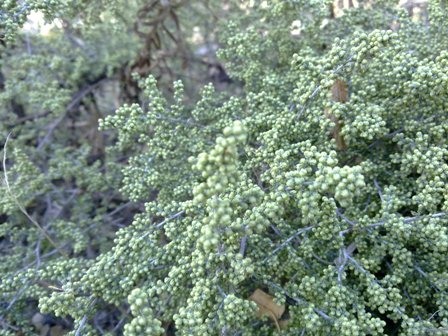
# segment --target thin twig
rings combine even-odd
[[[113,327],[112,333],[116,332],[121,326],[124,322],[128,316],[130,312],[130,308],[129,307],[125,313],[124,315],[122,311],[123,316],[118,322],[114,328]]]
[[[372,180],[374,181],[374,184],[377,189],[378,193],[382,203],[384,203],[384,199],[381,188],[378,183],[376,179]]]
[[[248,236],[246,235],[241,239],[240,248],[240,253],[244,258],[245,254],[246,248]]]
[[[269,256],[265,258],[263,262],[265,262],[273,256],[278,252],[284,248],[294,239],[299,235],[310,230],[314,228],[314,226],[308,226],[310,227],[306,227],[299,230],[294,234],[287,239],[272,252]]]
[[[88,310],[84,316],[83,317],[75,333],[75,336],[81,336],[81,332],[85,325],[87,321],[87,318],[88,314],[93,306],[94,306],[97,300],[98,299],[95,299],[90,302]]]
[[[72,100],[66,107],[66,111],[59,116],[50,126],[49,124],[48,132],[42,140],[37,146],[37,150],[39,150],[48,142],[52,135],[52,134],[57,127],[66,117],[66,113],[72,110],[77,104],[81,102],[83,98],[98,86],[104,79],[103,77],[95,83],[88,85],[81,90],[74,96]]]
[[[322,87],[319,85],[315,87],[315,88],[311,95],[308,97],[297,114],[295,119],[299,119],[304,112],[308,106],[311,100],[318,94]],[[354,57],[353,53],[345,62],[340,65],[331,73],[336,74],[342,69],[342,68],[351,62]]]
[[[28,281],[14,296],[6,308],[6,311],[10,310],[13,306],[20,298],[25,291],[25,290],[29,288],[30,284],[30,281]]]
[[[162,227],[167,222],[180,216],[185,213],[185,210],[183,210],[167,218],[153,227],[153,228],[158,229]],[[153,231],[148,231],[148,232],[144,234],[141,238],[143,238],[150,234]]]
[[[432,218],[438,218],[443,217],[448,215],[448,212],[439,212],[441,213],[429,214],[431,215],[426,215],[411,217],[405,217],[403,220],[403,222],[407,224],[410,223],[423,219],[427,217]],[[387,221],[383,220],[366,226],[370,228],[373,227],[383,226],[386,222]]]
[[[300,298],[294,297],[288,293],[288,292],[278,285],[272,282],[268,282],[268,285],[272,285],[271,286],[276,288],[281,291],[285,295],[298,304],[300,304],[308,306],[311,304],[305,300]],[[328,321],[332,321],[331,317],[321,310],[315,307],[314,306],[313,311],[323,318]]]
[[[34,218],[30,216],[26,210],[18,200],[16,196],[12,193],[9,182],[7,174],[6,164],[7,150],[7,146],[9,139],[11,135],[11,131],[7,136],[4,146],[3,161],[3,166],[4,180],[8,193],[14,201],[20,210],[28,219],[45,237],[58,251],[62,255],[67,258],[68,256],[65,251],[61,250],[46,231]]]
[[[346,222],[352,226],[355,226],[356,224],[356,223],[347,218],[340,210],[338,207],[336,210],[337,215],[341,218]]]

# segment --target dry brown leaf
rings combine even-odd
[[[342,150],[346,149],[346,145],[341,132],[342,126],[338,118],[333,115],[325,108],[324,113],[326,117],[335,123],[335,127],[332,129],[331,134],[334,139],[335,139],[338,150]],[[349,98],[348,86],[343,80],[337,79],[332,86],[331,91],[333,101],[343,103],[347,102]]]
[[[284,330],[287,329],[288,325],[290,320],[288,319],[284,320],[282,320],[278,321],[278,322],[280,329]]]
[[[339,102],[343,103],[347,102],[349,97],[348,92],[348,88],[347,84],[343,81],[339,79],[337,79],[334,83],[331,89],[332,97],[332,98],[335,102]]]
[[[280,330],[280,327],[278,319],[282,316],[285,310],[285,305],[280,305],[274,302],[274,297],[270,295],[259,289],[256,289],[248,299],[254,301],[257,305],[259,309],[257,313],[259,317],[266,315],[273,320],[276,325],[277,329]]]
[[[254,301],[258,305],[260,309],[259,313],[262,314],[268,311],[271,313],[278,319],[281,317],[285,310],[285,306],[283,305],[278,305],[278,304],[274,302],[274,297],[270,295],[259,289],[256,289],[253,294],[248,299]]]

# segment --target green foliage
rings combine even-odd
[[[95,323],[96,314],[118,306],[124,335],[384,335],[445,335],[448,331],[448,35],[447,9],[443,1],[429,1],[429,21],[412,19],[392,1],[360,2],[360,7],[346,10],[343,16],[334,19],[329,1],[256,1],[245,8],[247,15],[235,15],[220,34],[224,47],[218,52],[233,79],[238,81],[242,91],[232,95],[216,92],[211,84],[204,86],[196,103],[192,104],[181,81],[174,81],[172,98],[159,88],[155,76],[136,77],[141,91],[141,101],[127,104],[97,122],[102,131],[117,132],[101,161],[90,160],[91,146],[80,140],[67,150],[70,134],[53,143],[51,156],[39,154],[26,126],[21,130],[8,172],[10,187],[4,186],[5,198],[0,201],[0,212],[7,219],[0,229],[8,253],[0,261],[4,275],[0,283],[1,300],[5,303],[2,323],[33,333],[26,321],[26,301],[38,302],[40,311],[74,319],[72,335],[91,335],[119,332],[113,325],[99,331]],[[42,213],[43,204],[33,204],[54,192],[58,203],[68,200],[66,185],[77,187],[69,213],[61,218],[50,210],[36,225],[27,222],[27,214],[16,207],[18,203],[33,215]],[[127,203],[116,195],[116,189],[132,201],[145,207],[110,239],[105,228],[113,219],[113,209]],[[287,309],[281,318],[261,318],[250,294],[261,288]],[[96,63],[80,62],[79,76],[71,77],[67,65],[60,64],[65,89],[77,88]],[[8,103],[13,89],[24,90],[16,57],[11,57]],[[47,108],[55,119],[70,100],[63,89]],[[113,71],[127,55],[123,50],[103,64]],[[44,97],[20,96],[28,110]],[[29,67],[42,68],[42,64],[57,55],[41,57]],[[34,91],[52,95],[52,86]],[[290,32],[300,19],[300,35]],[[22,258],[35,267],[22,267]],[[41,252],[49,254],[48,260],[41,261]],[[95,258],[89,257],[88,250],[96,249]],[[38,240],[37,250],[27,246]],[[30,155],[42,165],[33,165]]]

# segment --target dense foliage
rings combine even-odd
[[[194,33],[196,25],[207,28],[207,14],[196,22],[181,21],[193,8],[202,14],[223,4],[154,2],[150,9],[143,2],[114,0],[110,7],[67,1],[29,2],[33,9],[45,9],[50,19],[60,18],[68,31],[44,37],[16,35],[23,21],[17,2],[7,0],[0,11],[6,22],[2,62],[4,79],[0,115],[5,140],[1,210],[1,335],[36,332],[29,320],[37,305],[42,314],[61,317],[74,335],[369,335],[448,335],[448,4],[442,0],[430,0],[424,16],[412,16],[394,1],[359,1],[359,5],[336,16],[330,1],[315,0],[265,1],[238,6],[229,1],[218,39],[223,47],[217,52],[230,77],[221,72],[221,82],[194,88],[198,83],[178,80],[168,84],[164,69],[201,72],[184,64],[195,44],[180,35]],[[120,78],[124,104],[113,113],[114,105],[100,109],[93,88],[115,76]],[[134,16],[159,10],[169,18],[166,31],[154,40],[154,20],[146,19],[147,40],[129,32]],[[152,59],[142,67],[142,50],[161,56],[161,44],[176,45],[185,42],[177,59]],[[88,120],[86,128],[70,126],[70,121]],[[99,42],[113,25],[116,37]],[[63,21],[76,12],[79,20]],[[24,48],[14,38],[25,38]],[[198,63],[211,67],[210,59]],[[212,64],[222,72],[221,63]]]

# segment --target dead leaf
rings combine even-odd
[[[288,325],[290,320],[288,319],[284,320],[282,320],[278,321],[278,322],[280,329],[285,330],[283,329],[287,329]]]
[[[347,102],[349,97],[348,92],[348,88],[347,84],[343,81],[339,79],[337,79],[334,83],[331,89],[332,97],[332,98],[335,102],[339,102],[343,103]]]
[[[334,83],[331,89],[332,99],[333,101],[343,103],[347,102],[349,98],[348,86],[343,80],[337,79]],[[335,139],[338,150],[342,150],[346,149],[346,145],[342,135],[341,134],[342,125],[338,118],[333,115],[325,108],[324,113],[326,117],[335,123],[335,127],[332,129],[331,134],[334,139]]]
[[[259,289],[256,289],[253,294],[248,299],[253,301],[257,304],[259,309],[257,313],[259,317],[266,315],[273,320],[276,325],[277,329],[280,330],[280,326],[278,321],[283,314],[285,310],[285,305],[279,305],[274,302],[274,297],[270,295]]]

